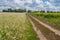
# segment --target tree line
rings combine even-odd
[[[46,11],[43,10],[39,11],[34,11],[35,13],[39,12],[42,13],[60,13],[60,11]]]
[[[3,12],[26,12],[26,9],[14,9],[8,8],[10,9],[4,9]],[[33,11],[35,12],[46,13],[60,13],[60,11],[46,11],[42,10],[40,11]],[[30,10],[28,10],[28,13],[33,12]]]
[[[26,12],[26,9],[14,9],[8,8],[10,9],[5,9],[1,12]],[[28,10],[28,12],[31,12],[31,10]]]

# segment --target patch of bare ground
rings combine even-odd
[[[60,36],[58,34],[55,34],[58,33],[58,31],[57,32],[56,31],[53,32],[53,31],[46,27],[44,27],[45,26],[40,23],[38,21],[36,21],[37,19],[36,20],[32,16],[29,16],[30,18],[38,29],[39,28],[40,31],[43,33],[44,36],[47,38],[47,40],[60,40]],[[55,33],[56,32],[56,33]]]
[[[51,27],[51,26],[46,24],[34,17],[30,15],[30,17],[31,17],[39,23],[50,30],[55,33],[55,34],[60,36],[60,30],[55,29]]]
[[[47,40],[41,32],[39,28],[35,26],[35,25],[31,19],[29,17],[29,20],[31,23],[33,27],[33,28],[35,31],[37,35],[40,40]]]

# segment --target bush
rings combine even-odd
[[[43,16],[46,18],[56,18],[60,16],[57,15],[48,14]]]
[[[41,16],[45,18],[56,18],[60,17],[59,15],[47,14],[39,14]],[[38,16],[38,14],[36,15]]]

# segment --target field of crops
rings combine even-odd
[[[16,13],[18,14],[14,13],[13,14],[11,13],[0,13],[0,40],[39,40],[35,32],[32,27],[32,26],[29,22],[27,16],[26,18],[26,14],[22,13]]]
[[[60,13],[40,13],[36,12],[38,13],[31,13],[32,15],[39,19],[43,20],[43,21],[52,25],[53,25],[53,27],[59,30],[60,30]]]

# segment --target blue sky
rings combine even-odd
[[[31,10],[36,10],[34,11],[40,10],[44,10],[48,11],[46,10],[55,11],[60,11],[60,0],[0,0],[0,11],[4,9],[11,8],[13,9],[24,8]]]

